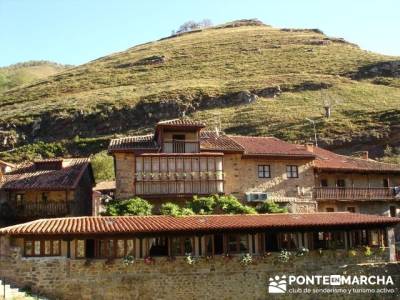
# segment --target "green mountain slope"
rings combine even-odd
[[[320,144],[344,151],[368,149],[379,155],[387,144],[400,146],[400,100],[399,59],[362,50],[355,45],[340,39],[327,37],[318,30],[278,29],[252,22],[232,23],[223,26],[205,29],[136,46],[125,51],[106,56],[31,84],[9,90],[0,95],[0,140],[3,150],[18,147],[15,151],[0,154],[2,158],[17,159],[34,155],[38,152],[45,156],[56,154],[88,154],[105,148],[109,138],[118,134],[142,133],[150,130],[156,121],[186,114],[206,121],[213,126],[221,126],[226,132],[256,135],[272,135],[289,140],[302,142],[313,137],[312,129],[305,118],[316,119]],[[332,114],[330,118],[324,118],[324,108],[327,104],[331,106]]]
[[[0,92],[3,92],[9,89],[26,84],[34,82],[35,80],[42,79],[51,75],[53,75],[68,68],[68,66],[63,65],[47,61],[27,61],[29,62],[20,63],[0,68]]]

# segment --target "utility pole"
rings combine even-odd
[[[313,125],[314,134],[315,146],[318,147],[317,133],[316,130],[316,122],[314,120],[307,118],[305,119]]]

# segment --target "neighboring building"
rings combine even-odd
[[[19,166],[10,172],[5,174],[3,180],[0,184],[0,218],[3,223],[14,223],[42,218],[55,217],[74,216],[91,215],[92,211],[92,188],[95,184],[89,159],[83,158],[77,158],[75,159],[56,159],[40,160]]]
[[[91,215],[97,216],[101,214],[101,213],[105,211],[105,204],[110,201],[114,199],[115,191],[115,181],[104,181],[97,183],[95,187],[93,189],[93,193],[92,197],[93,197],[92,203],[93,209],[93,214]]]
[[[166,201],[175,201],[181,204],[195,195],[226,194],[231,194],[244,201],[250,202],[257,202],[269,199],[290,205],[291,212],[306,212],[315,211],[316,206],[312,198],[312,191],[314,184],[313,161],[316,155],[306,150],[305,146],[291,144],[272,137],[250,137],[226,135],[215,131],[206,131],[202,123],[186,119],[177,119],[157,123],[154,134],[143,136],[126,137],[112,140],[108,150],[114,157],[116,177],[116,200],[137,196],[150,200],[157,206]]]
[[[382,163],[369,159],[366,152],[363,158],[352,157],[340,155],[334,153],[320,148],[314,148],[312,152],[316,155],[315,166],[315,191],[314,198],[318,201],[318,211],[347,211],[361,213],[375,214],[395,217],[399,216],[400,208],[400,165]]]

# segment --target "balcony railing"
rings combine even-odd
[[[224,180],[198,180],[176,181],[143,181],[135,183],[135,193],[138,195],[146,195],[163,196],[179,195],[183,196],[188,195],[204,195],[219,194],[224,192]]]
[[[163,152],[168,153],[198,153],[199,151],[199,141],[176,140],[165,140],[163,144]]]
[[[319,188],[314,188],[314,198],[318,200],[387,200],[394,199],[396,195],[393,188],[389,187],[372,188],[349,188],[327,187],[323,187]]]
[[[56,217],[69,215],[71,212],[72,202],[48,202],[46,203],[24,203],[16,205],[16,210],[17,216],[22,217]]]

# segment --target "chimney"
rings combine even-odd
[[[305,149],[309,152],[313,153],[314,151],[314,144],[312,143],[306,143],[305,145]]]
[[[368,160],[369,158],[369,152],[367,151],[361,151],[360,153],[360,157],[363,159]]]

